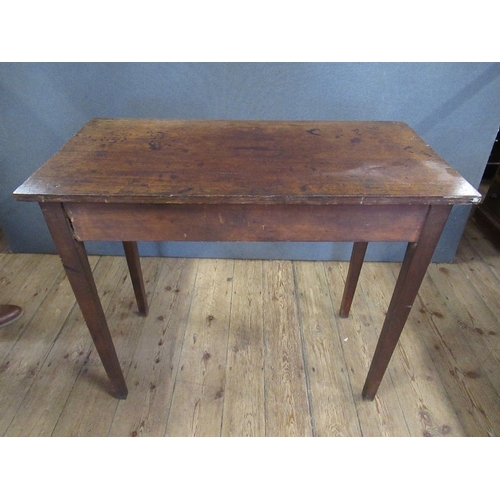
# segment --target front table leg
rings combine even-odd
[[[428,266],[430,262],[452,206],[430,206],[417,243],[415,242],[409,243],[381,332],[362,393],[363,398],[367,400],[373,400],[375,396],[413,304]]]
[[[106,372],[111,382],[113,395],[118,399],[126,399],[128,392],[116,352],[112,340],[93,277],[84,245],[81,241],[75,240],[70,224],[62,204],[58,203],[40,203],[41,208],[55,245],[80,308]]]

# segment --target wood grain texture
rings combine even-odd
[[[391,387],[398,404],[401,409],[410,436],[437,436],[442,437],[464,435],[465,431],[453,407],[443,406],[439,402],[447,398],[446,387],[443,383],[428,351],[420,340],[424,327],[421,322],[411,320],[419,315],[415,304],[393,356],[385,378],[385,387]],[[364,270],[365,275],[361,285],[361,301],[365,303],[378,324],[382,323],[390,302],[390,291],[394,286],[401,265],[397,263],[386,265],[378,263],[367,263]],[[386,404],[384,398],[379,398],[379,405]],[[418,364],[412,361],[418,358]],[[417,297],[417,305],[421,298]]]
[[[60,257],[67,276],[97,350],[100,356],[111,383],[111,393],[119,399],[126,398],[128,392],[103,309],[99,297],[84,245],[83,243],[74,239],[69,222],[61,204],[55,203],[43,203],[41,208],[58,253]]]
[[[23,262],[30,256],[36,266],[27,277],[22,272],[15,276],[15,282],[24,284],[22,295],[13,294],[8,300],[16,304],[21,304],[24,310],[23,316],[16,322],[15,327],[16,336],[8,334],[10,330],[2,329],[1,334],[2,340],[0,354],[0,373],[9,372],[9,385],[1,392],[0,400],[3,410],[0,416],[0,433],[5,432],[23,399],[31,388],[34,381],[39,379],[38,375],[51,351],[52,346],[76,303],[64,271],[61,272],[59,258],[49,259],[40,255],[23,255],[18,261]],[[94,267],[98,258],[92,257],[91,262]],[[4,287],[8,292],[10,287]]]
[[[229,260],[203,260],[199,263],[196,281],[196,286],[179,363],[172,401],[172,407],[166,429],[166,436],[220,436],[224,401],[228,338],[228,332],[231,308],[233,272],[234,262]]]
[[[451,209],[449,206],[431,206],[417,242],[409,243],[388,308],[387,312],[363,391],[363,397],[369,400],[373,399],[384,374],[417,294],[421,283],[432,257],[442,231]]]
[[[162,436],[165,432],[169,413],[172,407],[172,397],[179,368],[179,360],[184,341],[199,262],[192,259],[161,259],[161,265],[156,288],[152,291],[151,300],[152,313],[145,319],[135,351],[131,353],[129,370],[127,374],[130,390],[127,400],[118,405],[109,432],[109,436]]]
[[[64,315],[62,326],[57,333],[57,341],[47,345],[47,356],[37,354],[37,360],[40,364],[40,371],[37,376],[23,381],[23,389],[17,388],[16,417],[9,425],[5,435],[46,436],[52,434],[77,378],[87,363],[87,359],[92,349],[92,342],[80,311],[73,298],[70,314]],[[100,257],[95,268],[95,278],[102,284],[100,288],[103,308],[110,304],[115,289],[120,281],[126,277],[126,267],[123,260],[119,261]],[[64,303],[64,296],[69,294],[67,290],[61,289],[57,294],[58,300]],[[9,381],[5,386],[12,389],[14,371],[7,374]],[[102,381],[106,384],[104,371]]]
[[[304,361],[298,312],[295,292],[290,293],[295,287],[292,263],[288,261],[266,261],[263,266],[264,272],[263,288],[264,298],[263,311],[265,348],[266,436],[313,436],[313,423],[311,417],[305,365]]]
[[[264,329],[262,312],[263,308],[263,267],[261,261],[235,261],[232,293],[231,316],[227,359],[223,417],[221,433],[225,436],[266,436],[265,407],[265,375],[264,371],[265,357]]]
[[[317,262],[295,262],[294,267],[298,297],[303,346],[310,392],[312,418],[316,436],[356,436],[361,433],[353,398],[353,392],[347,366],[343,354],[343,339],[339,336],[338,320],[332,301],[323,263]],[[332,358],[337,361],[332,364]]]
[[[469,224],[458,252],[456,264],[431,264],[375,401],[363,401],[360,393],[401,264],[365,263],[349,317],[341,320],[337,313],[349,265],[343,262],[299,262],[278,264],[259,261],[234,261],[233,281],[228,282],[217,261],[207,261],[198,280],[198,259],[158,259],[157,269],[142,258],[150,311],[148,318],[138,317],[124,257],[89,257],[99,294],[113,330],[130,390],[128,400],[115,400],[106,393],[106,377],[66,279],[56,256],[18,254],[0,258],[0,297],[14,297],[16,303],[26,308],[23,318],[1,329],[0,392],[0,429],[3,436],[153,436],[194,434],[182,418],[193,389],[201,385],[186,383],[180,363],[184,344],[191,350],[192,325],[200,325],[207,333],[205,350],[227,360],[222,366],[225,389],[216,407],[203,403],[197,413],[197,430],[218,428],[221,436],[269,435],[422,436],[500,436],[500,390],[497,372],[500,332],[497,303],[499,253]],[[214,315],[211,305],[193,310],[195,296],[210,299],[209,287],[219,273],[219,286],[231,287],[229,317],[226,326],[226,349],[210,332],[204,313]]]
[[[349,316],[337,321],[338,334],[342,341],[342,350],[353,394],[354,405],[360,427],[360,434],[364,436],[410,436],[406,421],[404,411],[400,404],[397,393],[394,389],[392,374],[392,365],[388,367],[388,372],[382,383],[380,391],[384,397],[375,396],[373,403],[368,403],[362,399],[361,392],[377,341],[379,326],[383,323],[385,314],[384,304],[374,300],[370,296],[371,287],[382,288],[379,273],[387,272],[387,264],[366,263],[358,286],[360,290],[353,300],[353,309]],[[348,272],[348,264],[331,263],[324,263],[327,281],[333,303],[338,307]],[[388,289],[382,289],[388,303],[392,286]]]
[[[341,309],[344,317],[351,303],[367,241],[410,241],[363,390],[363,397],[372,401],[391,358],[452,205],[477,203],[480,195],[462,177],[434,153],[407,125],[397,122],[264,122],[111,120],[93,119],[14,193],[19,200],[39,201],[63,265],[116,397],[125,399],[128,391],[87,258],[83,240],[123,240],[140,313],[146,314],[147,304],[136,240],[252,241],[355,241],[354,256]],[[323,364],[304,340],[305,330],[311,327],[298,313],[297,294],[287,298],[282,290],[296,286],[297,274],[284,262],[263,265],[274,276],[270,280],[264,272],[263,289],[269,300],[263,304],[264,320],[266,421],[271,420],[279,435],[316,435],[317,430],[312,401],[314,375],[309,370],[305,353],[307,345],[315,365]],[[222,346],[227,340],[232,295],[210,267],[207,281],[213,287],[203,295],[203,285],[197,288],[202,303],[192,309],[206,315],[218,338],[215,360],[207,347],[198,361],[200,345],[208,345],[206,334],[193,332],[191,342],[183,343],[179,372],[173,392],[174,407],[183,409],[171,417],[189,423],[188,435],[220,435],[221,427],[198,425],[200,410],[212,411],[214,423],[223,412],[224,375],[227,353]],[[194,384],[190,393],[176,391],[183,384]],[[305,299],[302,303],[303,311],[316,307]],[[207,307],[220,308],[216,315],[207,311]],[[339,380],[345,391],[348,378]],[[203,277],[199,266],[197,280]],[[309,411],[309,419],[300,416]],[[168,423],[166,433],[172,435]]]
[[[90,240],[124,241],[132,239],[139,241],[259,241],[416,241],[427,212],[426,205],[346,205],[311,206],[303,205],[239,205],[221,204],[217,205],[181,204],[158,205],[67,203],[65,208],[76,238],[81,241]]]
[[[89,267],[83,240],[123,240],[139,310],[146,315],[147,309],[136,242],[140,240],[233,241],[354,241],[358,250],[362,241],[410,241],[409,247],[363,392],[367,399],[374,398],[452,204],[477,203],[480,194],[437,155],[405,124],[398,122],[338,122],[162,121],[106,119],[93,119],[13,194],[20,200],[39,202],[58,252],[110,381],[115,397],[125,399],[128,391]],[[344,316],[352,297],[363,255],[356,251],[351,273],[341,308]]]
[[[16,199],[28,201],[84,201],[114,203],[292,203],[307,204],[352,203],[356,204],[419,203],[473,203],[478,201],[480,194],[405,124],[400,122],[209,121],[110,119],[92,119],[14,193]]]
[[[105,380],[105,374],[98,354],[95,349],[89,348],[85,358],[85,363],[75,383],[72,391],[68,398],[52,434],[54,436],[84,436],[91,430],[95,436],[108,436],[113,419],[110,417],[117,410],[117,401],[106,401],[99,397]],[[109,328],[114,332],[113,341],[118,353],[120,353],[120,364],[125,378],[131,370],[133,355],[146,323],[144,317],[137,312],[134,297],[134,292],[126,272],[116,287],[106,312],[109,317]],[[157,282],[160,259],[146,259],[143,264],[145,280],[150,282],[148,288],[154,288]]]

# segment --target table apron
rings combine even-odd
[[[429,207],[425,205],[303,205],[285,204],[263,205],[213,204],[144,204],[64,203],[64,208],[72,226],[75,238],[80,241],[90,240],[101,241],[251,241],[264,242],[285,241],[306,242],[337,241],[417,241]]]

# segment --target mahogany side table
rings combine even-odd
[[[140,313],[146,315],[148,309],[136,241],[305,241],[310,242],[343,241],[354,242],[340,313],[342,317],[348,316],[368,242],[406,241],[408,246],[362,393],[364,399],[373,400],[392,355],[453,204],[478,204],[481,196],[466,180],[442,159],[406,124],[399,122],[223,121],[125,119],[92,119],[22,185],[14,193],[15,199],[39,203],[80,308],[110,381],[114,397],[124,399],[128,391],[98,295],[84,245],[85,240],[122,241]]]

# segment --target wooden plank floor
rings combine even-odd
[[[19,321],[0,329],[0,435],[7,436],[500,436],[500,254],[473,223],[469,221],[454,264],[431,264],[393,359],[373,403],[363,401],[360,394],[400,264],[365,263],[349,319],[340,319],[338,313],[348,263],[332,262],[251,261],[142,258],[150,309],[148,318],[138,317],[124,257],[90,257],[95,277],[129,389],[128,400],[118,401],[108,395],[108,382],[57,256],[11,254],[0,244],[0,303],[16,303],[25,309]]]

